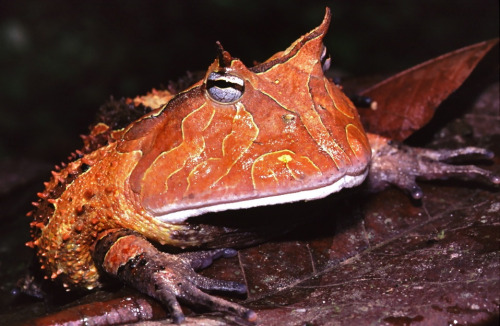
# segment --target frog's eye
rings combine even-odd
[[[323,45],[321,54],[320,59],[322,66],[323,73],[330,69],[331,59],[330,54],[329,54],[327,49],[326,46]]]
[[[224,104],[228,104],[233,103],[239,100],[242,96],[244,92],[244,80],[241,78],[234,75],[227,74],[223,72],[211,72],[208,77],[206,81],[206,90],[209,97],[213,100],[220,103]]]

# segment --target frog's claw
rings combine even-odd
[[[160,301],[167,306],[175,323],[182,323],[185,318],[179,302],[194,306],[200,306],[210,310],[230,313],[251,322],[256,321],[256,314],[251,310],[236,304],[208,294],[202,291],[223,291],[243,294],[247,292],[246,286],[237,282],[210,279],[197,274],[195,271],[210,265],[213,259],[235,256],[236,251],[231,249],[217,249],[208,251],[187,253],[174,255],[161,252],[139,234],[130,230],[123,229],[109,230],[97,242],[93,254],[96,265],[101,267],[102,271],[119,279],[130,286]]]
[[[416,179],[428,180],[453,178],[462,179],[474,179],[495,185],[500,185],[500,177],[492,172],[473,165],[454,165],[446,163],[455,160],[486,159],[493,159],[493,153],[485,149],[476,147],[467,147],[454,150],[436,150],[420,148],[415,148],[380,137],[370,137],[370,143],[372,147],[372,158],[368,180],[368,187],[372,190],[378,191],[387,187],[393,185],[407,192],[415,199],[420,199],[423,195],[421,188],[416,184]]]

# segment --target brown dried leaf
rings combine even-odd
[[[403,140],[410,136],[413,132],[421,128],[430,121],[440,103],[462,84],[478,63],[490,49],[498,43],[498,39],[493,39],[462,48],[448,53],[403,71],[361,92],[361,95],[370,97],[377,102],[377,109],[360,109],[363,124],[369,132],[376,133],[397,140]]]

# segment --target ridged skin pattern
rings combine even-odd
[[[123,228],[133,230],[153,242],[181,247],[198,246],[216,236],[206,229],[192,227],[186,218],[207,212],[241,208],[323,197],[342,188],[356,186],[364,180],[371,155],[370,146],[354,106],[338,87],[324,76],[324,48],[322,41],[330,22],[330,14],[328,10],[322,24],[296,41],[286,50],[276,54],[265,62],[250,68],[221,48],[217,59],[208,69],[205,78],[172,98],[169,102],[147,114],[123,129],[112,132],[109,143],[75,160],[54,175],[48,183],[34,212],[33,241],[28,244],[36,248],[39,261],[48,278],[56,280],[68,288],[94,288],[99,285],[99,274],[90,252],[95,242],[106,230]]]

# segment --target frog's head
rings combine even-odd
[[[144,209],[166,222],[182,222],[188,217],[210,212],[320,198],[344,188],[356,186],[364,180],[370,158],[370,148],[355,107],[339,88],[323,75],[331,63],[322,40],[329,26],[331,16],[328,8],[322,24],[297,40],[287,49],[274,55],[268,60],[248,69],[239,59],[234,58],[219,45],[218,56],[207,72],[204,79],[179,94],[162,108],[132,124],[124,134],[121,149],[141,151],[141,156],[129,179],[131,189],[140,197]]]

